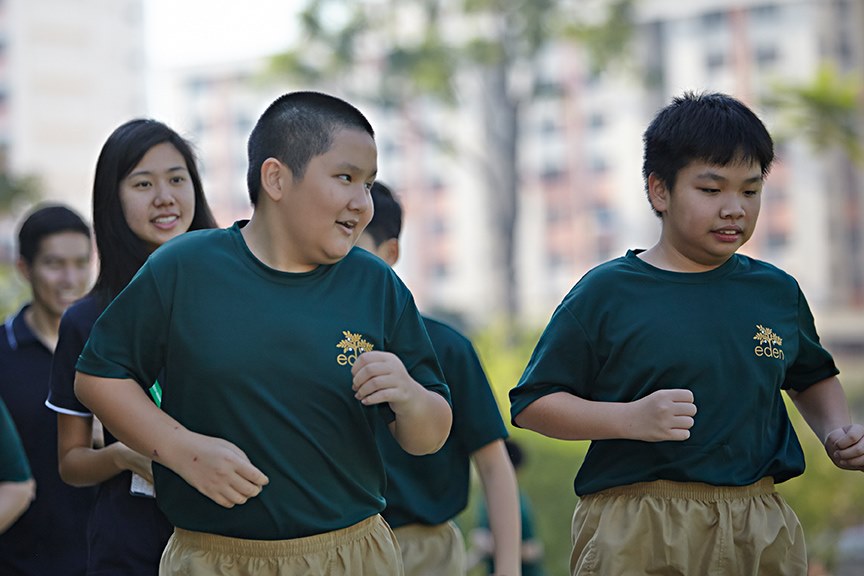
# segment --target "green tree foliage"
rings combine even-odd
[[[464,87],[479,84],[482,105],[479,121],[486,138],[480,156],[460,150],[461,156],[480,168],[488,197],[489,217],[486,224],[493,229],[494,267],[503,292],[499,299],[509,320],[519,311],[515,269],[515,233],[519,207],[521,118],[524,107],[545,85],[537,72],[539,59],[550,44],[563,39],[586,42],[596,67],[605,66],[629,45],[631,24],[630,17],[633,0],[612,0],[588,3],[574,0],[401,0],[353,2],[342,0],[309,0],[301,14],[302,39],[295,46],[272,59],[271,73],[290,75],[324,87],[337,86],[359,100],[365,99],[377,105],[408,108],[407,103],[430,101],[447,105],[458,104]],[[428,143],[437,143],[446,149],[451,145],[433,123],[415,120],[413,128]],[[581,20],[587,14],[598,16],[589,22]]]
[[[823,63],[811,81],[803,83],[777,82],[765,103],[778,109],[785,127],[778,136],[785,139],[799,134],[806,139],[817,153],[823,153],[839,147],[851,160],[860,163],[864,162],[864,136],[861,132],[862,103],[864,96],[860,79],[852,75],[842,76],[831,63]]]

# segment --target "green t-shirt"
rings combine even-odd
[[[0,398],[0,482],[23,482],[32,478],[30,467],[21,441],[13,420],[4,402]]]
[[[78,363],[78,371],[110,378],[133,378],[146,389],[158,378],[162,385],[161,409],[192,431],[225,439],[237,445],[271,479],[260,495],[233,509],[223,508],[198,492],[170,470],[157,465],[154,472],[158,504],[176,527],[234,537],[270,540],[302,537],[348,527],[384,509],[385,471],[373,437],[377,420],[394,418],[387,406],[365,407],[353,397],[351,367],[358,353],[375,349],[397,354],[415,380],[449,399],[447,388],[411,294],[384,262],[357,248],[337,263],[306,273],[285,273],[267,267],[250,252],[241,235],[239,223],[226,230],[206,230],[181,235],[155,252],[127,287],[99,318]]]
[[[403,451],[390,434],[379,434],[378,439],[387,470],[388,482],[386,493],[387,506],[383,514],[388,523],[394,528],[413,523],[432,525],[443,523],[453,518],[467,506],[470,486],[470,457],[473,452],[493,441],[507,437],[507,433],[500,411],[478,357],[470,341],[451,327],[432,319],[424,318],[424,322],[450,390],[453,413],[453,423],[450,435],[442,448],[433,455],[413,456]]]
[[[616,486],[659,479],[733,486],[750,484],[770,475],[778,483],[803,473],[804,456],[786,411],[780,389],[800,390],[838,373],[831,356],[820,346],[810,309],[795,279],[767,263],[737,254],[715,270],[701,273],[678,273],[657,269],[630,253],[593,269],[574,286],[551,318],[517,387],[510,391],[512,418],[533,401],[552,392],[568,392],[593,401],[632,402],[660,389],[687,388],[693,392],[698,412],[688,441],[651,443],[632,440],[593,441],[574,483],[576,494],[583,495]]]

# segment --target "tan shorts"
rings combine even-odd
[[[458,527],[452,521],[437,525],[412,524],[396,528],[394,531],[400,547],[406,576],[423,576],[464,575],[466,571],[465,546],[463,537]]]
[[[572,575],[637,575],[652,574],[675,575],[781,576],[807,575],[806,553],[802,529],[795,514],[776,491],[771,478],[764,478],[753,485],[741,487],[717,487],[705,484],[658,481],[613,488],[583,497],[575,509],[572,528],[573,546],[570,564]]]
[[[159,571],[159,576],[300,576],[374,576],[403,574],[400,554],[393,533],[379,514],[347,528],[309,537],[285,540],[254,540],[233,538],[176,528],[163,553]]]

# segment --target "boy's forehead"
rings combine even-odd
[[[697,177],[707,177],[722,176],[731,173],[742,174],[746,173],[748,179],[762,179],[762,171],[761,166],[758,161],[745,158],[739,155],[726,164],[719,164],[703,159],[694,159],[681,168],[680,172],[688,172]]]

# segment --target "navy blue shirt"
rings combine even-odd
[[[97,498],[88,530],[90,555],[87,575],[92,576],[156,576],[161,553],[174,529],[159,509],[155,499],[130,495],[131,472],[127,471],[113,477],[99,485]],[[74,396],[75,363],[88,338],[93,325],[105,307],[97,297],[87,296],[69,308],[63,316],[52,371],[47,405],[57,412],[82,417],[91,417],[90,411]],[[117,442],[109,431],[105,430],[105,445]]]
[[[19,433],[36,482],[36,498],[18,521],[0,537],[0,574],[6,576],[60,574],[73,576],[84,575],[87,557],[87,544],[85,529],[95,496],[95,488],[74,488],[64,483],[59,476],[57,449],[57,417],[44,404],[50,376],[52,353],[35,335],[24,320],[25,306],[19,313],[8,320],[0,331],[0,396],[6,404]]]

